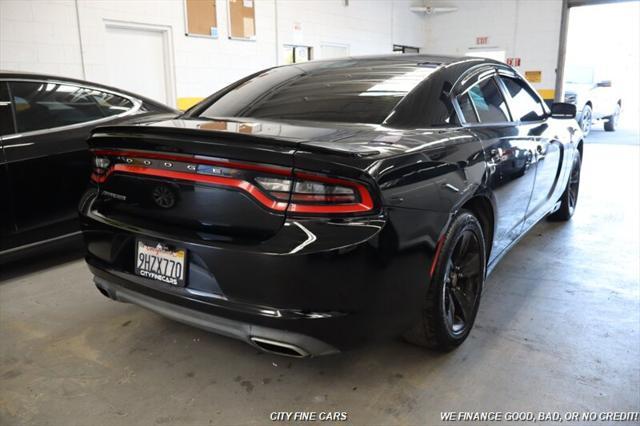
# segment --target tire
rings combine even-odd
[[[592,109],[590,105],[586,104],[583,109],[580,120],[580,127],[583,133],[584,137],[588,136],[591,130],[593,117],[592,113]]]
[[[577,205],[579,191],[581,164],[581,154],[577,153],[574,157],[570,177],[566,187],[560,199],[561,205],[557,211],[548,216],[548,219],[552,221],[566,221],[570,220],[574,213]]]
[[[434,272],[419,322],[404,334],[405,340],[417,345],[443,351],[450,351],[461,345],[468,336],[476,317],[486,273],[486,247],[482,228],[477,218],[470,211],[462,210],[457,214],[442,240],[440,250],[438,250]]]
[[[604,130],[608,132],[612,132],[616,130],[618,127],[619,120],[621,109],[620,104],[616,104],[616,108],[614,114],[608,117],[608,121],[604,123]]]

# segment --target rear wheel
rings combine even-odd
[[[618,126],[620,115],[621,109],[620,104],[616,104],[616,108],[614,112],[614,114],[609,117],[608,116],[608,121],[604,123],[604,129],[609,132],[614,131],[618,128]]]
[[[583,108],[580,121],[580,126],[585,137],[590,133],[592,126],[592,121],[593,119],[592,114],[592,110],[591,106],[587,104]]]
[[[558,210],[547,217],[553,221],[568,221],[573,215],[577,205],[580,183],[581,161],[581,153],[576,153],[573,161],[570,178],[560,200],[561,204]]]
[[[473,325],[478,309],[486,271],[486,255],[485,242],[482,229],[478,220],[471,212],[463,210],[456,217],[445,235],[436,261],[436,265],[420,321],[404,335],[407,341],[418,345],[445,351],[454,349],[466,339]]]

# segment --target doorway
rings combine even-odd
[[[113,22],[107,22],[106,27],[106,41],[107,71],[109,82],[113,86],[134,92],[171,106],[176,104],[173,74],[173,64],[170,43],[170,29],[166,27]]]
[[[575,104],[578,112],[577,118],[589,140],[593,141],[602,138],[608,140],[617,139],[617,133],[631,131],[637,135],[640,129],[640,2],[621,2],[603,4],[569,7],[563,82],[563,93],[562,100]]]
[[[312,47],[308,46],[294,45],[285,45],[284,48],[285,56],[284,63],[287,64],[301,63],[310,61],[312,58]]]
[[[393,47],[393,53],[403,53],[401,54],[410,53],[419,54],[420,52],[420,48],[418,47],[394,44]]]
[[[320,45],[320,51],[321,55],[319,56],[323,59],[336,58],[346,57],[349,56],[349,47],[348,45],[329,43],[325,43]]]

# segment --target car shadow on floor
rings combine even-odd
[[[467,341],[458,349],[448,353],[412,345],[397,337],[382,338],[361,347],[333,355],[302,359],[282,356],[264,352],[243,342],[191,327],[131,305],[125,309],[126,315],[118,315],[126,337],[121,336],[109,355],[112,364],[126,363],[135,364],[129,356],[148,355],[145,368],[151,377],[156,375],[151,371],[185,371],[185,377],[175,377],[176,381],[188,386],[192,374],[209,376],[219,384],[226,382],[230,385],[249,386],[259,393],[264,384],[271,382],[282,389],[304,382],[315,383],[307,391],[324,388],[329,382],[340,386],[341,392],[379,386],[383,384],[409,385],[415,380],[411,376],[424,377],[434,370],[450,368],[455,365],[466,365],[469,369],[479,361],[472,355],[476,349],[485,349],[498,339],[504,339],[500,328],[494,326],[495,319],[481,307],[477,330],[473,330]],[[510,324],[520,307],[512,304],[504,319]],[[496,296],[505,289],[494,288],[492,292]],[[534,291],[535,286],[530,286],[529,291]],[[509,329],[509,324],[501,324]]]
[[[9,259],[0,259],[0,285],[8,280],[25,275],[39,272],[47,269],[83,258],[85,253],[84,245],[80,236],[70,239],[14,254]]]

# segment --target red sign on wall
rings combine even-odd
[[[517,57],[509,57],[511,58],[507,58],[506,61],[507,65],[516,67],[520,66],[521,62],[521,58]]]
[[[484,36],[480,37],[476,37],[476,45],[484,45],[488,44],[488,36]]]

